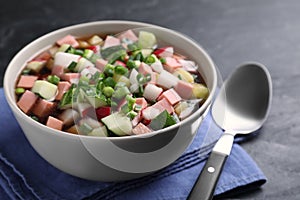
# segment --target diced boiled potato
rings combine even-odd
[[[179,115],[180,115],[180,113],[188,107],[188,103],[184,101],[182,102],[180,102],[177,104],[176,105],[174,108],[176,114]]]
[[[180,80],[180,78],[184,81],[191,83],[194,83],[194,78],[190,73],[185,70],[181,68],[178,69],[177,68],[173,74],[175,76],[179,78]]]
[[[208,88],[203,85],[203,84],[194,83],[192,84],[193,86],[193,97],[200,99],[206,99],[209,93],[209,92]]]
[[[92,36],[92,37],[88,39],[88,43],[92,45],[99,45],[103,42],[102,38],[97,35],[96,35]]]

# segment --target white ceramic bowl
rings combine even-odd
[[[5,73],[4,84],[5,96],[17,120],[33,148],[46,160],[51,164],[61,170],[72,175],[86,179],[102,181],[116,181],[132,179],[154,172],[167,166],[173,162],[181,155],[191,142],[211,102],[216,89],[217,81],[216,68],[208,54],[196,43],[189,38],[177,32],[158,26],[138,22],[126,21],[99,21],[71,26],[52,32],[41,37],[32,42],[22,49],[12,60],[9,64]],[[204,105],[189,117],[177,124],[167,128],[144,135],[120,137],[118,138],[107,138],[75,135],[52,129],[41,124],[33,120],[25,114],[17,107],[14,92],[15,83],[17,78],[26,62],[42,51],[50,47],[57,40],[68,34],[76,36],[82,36],[91,35],[97,33],[118,33],[128,29],[148,27],[159,39],[167,44],[174,46],[176,51],[195,61],[199,66],[199,71],[205,80],[210,91],[210,94]]]

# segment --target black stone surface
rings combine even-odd
[[[273,79],[274,95],[272,108],[270,115],[259,136],[243,144],[243,146],[265,173],[269,181],[261,189],[234,197],[238,199],[300,199],[300,158],[299,154],[300,148],[300,108],[299,104],[300,94],[300,19],[300,1],[294,0],[254,0],[250,1],[230,0],[154,0],[140,1],[126,0],[120,1],[114,0],[106,1],[100,0],[78,1],[52,1],[33,0],[19,1],[13,0],[5,1],[1,0],[0,12],[0,81],[1,87],[5,69],[12,57],[26,44],[46,33],[62,27],[74,24],[98,20],[117,19],[133,20],[147,22],[170,28],[181,32],[189,36],[201,44],[210,54],[224,78],[238,65],[242,62],[252,60],[261,62],[267,66]]]

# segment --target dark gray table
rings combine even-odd
[[[300,148],[300,108],[299,104],[300,94],[300,1],[294,0],[267,0],[263,1],[259,0],[246,1],[236,0],[167,0],[132,1],[128,0],[119,1],[115,0],[105,1],[96,0],[84,1],[42,1],[32,0],[20,1],[11,0],[1,1],[0,16],[0,86],[2,86],[3,75],[6,67],[11,58],[27,43],[46,33],[62,27],[83,22],[111,19],[120,19],[135,20],[157,24],[179,31],[193,38],[198,42],[209,52],[224,78],[241,62],[252,60],[259,61],[267,66],[273,79],[274,95],[271,113],[259,136],[243,144],[243,146],[259,165],[268,178],[268,183],[264,185],[262,189],[234,197],[240,199],[300,199],[300,158],[299,154]]]

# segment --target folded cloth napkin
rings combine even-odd
[[[0,179],[0,199],[64,199],[132,199],[186,199],[192,187],[204,164],[206,159],[214,144],[222,132],[212,121],[210,113],[204,120],[193,142],[181,157],[171,165],[163,169],[148,176],[133,180],[115,183],[107,183],[84,180],[64,173],[49,164],[35,152],[28,142],[8,106],[3,93],[3,89],[0,89]],[[251,189],[257,188],[266,182],[266,178],[259,168],[251,158],[238,144],[234,144],[231,154],[228,158],[214,194],[218,196],[226,194],[231,195]]]

